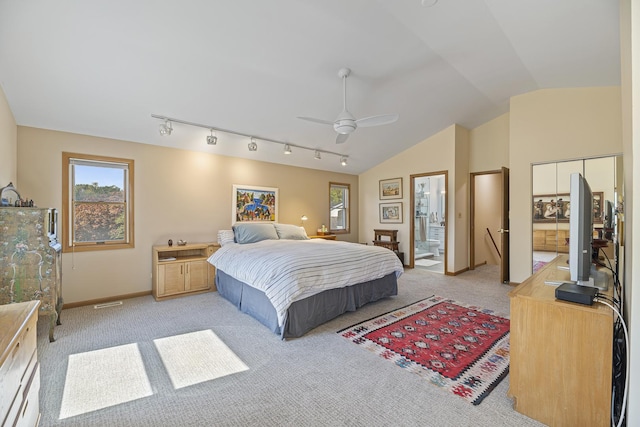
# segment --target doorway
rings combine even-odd
[[[447,271],[447,232],[446,228],[447,186],[447,171],[411,175],[411,182],[410,186],[412,211],[410,228],[411,240],[410,260],[409,267],[422,269],[443,274]]]
[[[509,283],[509,168],[502,168],[502,170],[476,173],[471,173],[470,184],[470,261],[469,267],[472,270],[484,264],[499,266],[500,279],[501,283]]]

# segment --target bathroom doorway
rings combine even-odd
[[[410,267],[423,269],[444,274],[447,270],[447,233],[446,222],[447,190],[448,180],[446,171],[411,175],[411,203],[412,209],[410,230],[411,236]]]

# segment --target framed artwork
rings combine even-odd
[[[379,196],[380,200],[391,199],[402,199],[402,179],[400,176],[399,178],[395,178],[383,180],[379,180]]]
[[[380,212],[379,210],[380,223],[403,223],[402,202],[396,202],[394,203],[380,203],[379,206]]]
[[[232,208],[232,224],[239,222],[277,222],[278,214],[278,188],[264,187],[248,185],[233,185]]]
[[[540,223],[569,222],[570,218],[570,193],[561,193],[563,194],[541,195],[534,195],[532,203],[533,223]],[[602,214],[603,192],[593,192],[593,220],[594,224],[603,224]]]

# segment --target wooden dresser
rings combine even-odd
[[[556,286],[545,284],[545,280],[550,281],[570,280],[569,271],[557,267],[567,267],[567,255],[561,255],[521,284],[509,294],[511,310],[509,396],[513,397],[515,410],[550,426],[609,426],[611,413],[613,334],[613,312],[609,307],[597,303],[591,306],[556,300],[555,295]],[[611,296],[612,292],[611,288],[604,293]]]
[[[10,304],[0,306],[0,426],[37,426],[40,418],[39,402],[40,374],[37,352],[37,325],[39,300]]]

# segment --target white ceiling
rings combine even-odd
[[[313,168],[358,174],[455,123],[471,129],[508,111],[509,97],[542,88],[620,85],[620,69],[618,0],[442,0],[427,8],[435,0],[181,0],[28,0],[0,0],[0,83],[17,122],[21,125],[161,145]],[[299,120],[298,115],[332,120],[342,111],[342,84],[337,71],[344,66],[353,69],[347,81],[347,106],[356,119],[379,114],[399,113],[400,119],[392,125],[356,129],[345,144],[335,145],[335,131],[329,126]],[[217,146],[206,146],[207,129],[175,124],[171,137],[159,136],[157,114],[257,136],[259,151],[248,152],[247,139],[219,133]],[[348,167],[341,167],[336,156],[324,155],[322,161],[313,160],[313,152],[298,149],[286,157],[280,145],[260,142],[261,137],[349,155]]]

